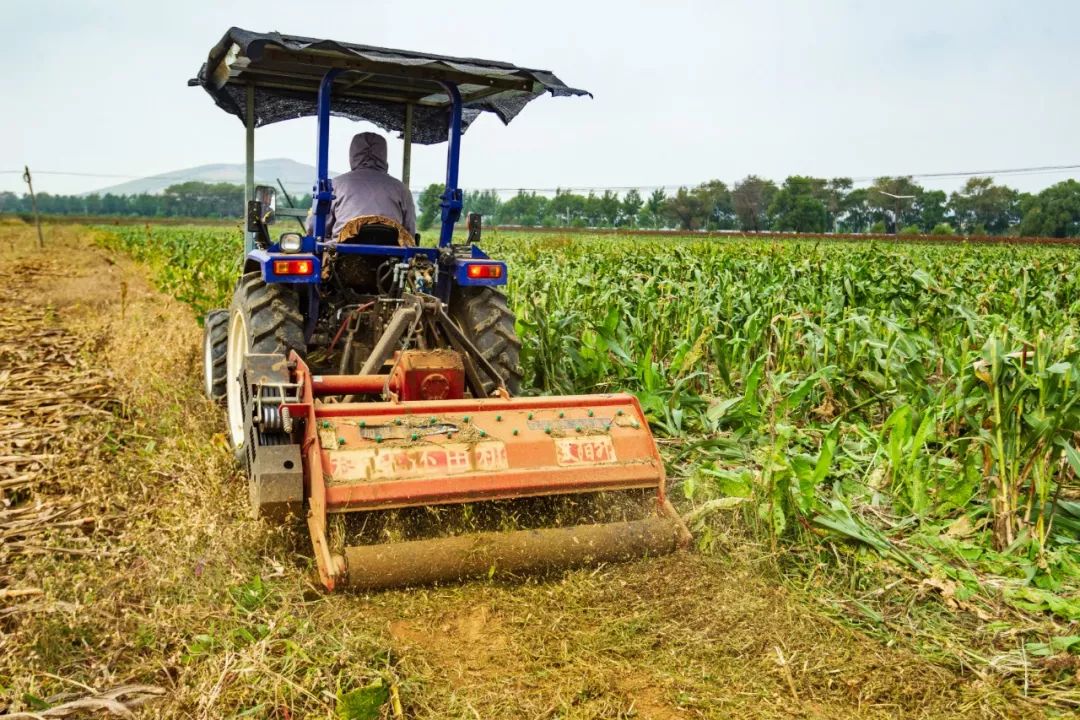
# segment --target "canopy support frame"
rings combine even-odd
[[[317,110],[317,156],[316,161],[317,177],[313,192],[314,217],[313,238],[315,243],[325,242],[326,219],[334,196],[332,180],[329,176],[329,127],[332,91],[335,79],[346,70],[333,68],[326,72],[320,83]],[[450,100],[450,116],[447,159],[446,184],[441,203],[442,213],[439,247],[449,247],[452,243],[454,227],[460,216],[463,205],[461,190],[458,186],[459,176],[463,104],[461,95],[454,82],[442,82]],[[406,116],[405,152],[403,174],[407,173],[411,160],[411,111],[407,105]]]
[[[411,172],[412,137],[413,121],[413,104],[408,102],[405,106],[405,113],[403,137],[403,147],[402,170],[401,180],[407,190],[410,188]]]
[[[255,84],[249,82],[246,86],[245,119],[245,183],[244,187],[245,197],[245,211],[254,196],[255,177],[254,168],[254,140],[256,119],[255,98]],[[245,255],[254,249],[256,233],[245,231]]]

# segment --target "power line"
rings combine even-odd
[[[958,171],[923,173],[901,174],[890,177],[930,178],[954,178],[980,176],[1020,175],[1048,173],[1080,169],[1080,164],[1071,164],[1069,165],[1049,165],[1018,168],[1013,168],[973,171]],[[860,182],[873,181],[882,175],[852,178],[853,182]]]
[[[872,182],[880,177],[909,177],[913,179],[946,179],[983,176],[1022,176],[1059,173],[1069,171],[1080,170],[1080,164],[1064,164],[968,171],[952,171],[917,173],[902,173],[891,175],[880,175],[851,177],[853,183]],[[546,193],[584,191],[623,191],[647,189],[673,189],[681,187],[692,187],[698,183],[649,184],[616,186],[570,186],[543,188],[511,187],[476,188],[498,192],[515,192],[521,190],[540,193]],[[167,174],[153,175],[143,175],[53,170],[35,170],[35,175],[81,177],[107,179],[132,180],[157,180],[206,181],[205,177]],[[311,178],[300,179],[294,178],[283,179],[289,183],[310,183]],[[0,170],[0,174],[20,174],[24,171],[20,170]]]
[[[138,180],[196,180],[204,178],[187,175],[173,175],[169,174],[147,175],[116,174],[106,173],[95,173],[72,171],[35,170],[34,175],[49,175],[115,179]],[[0,170],[0,174],[22,173],[22,170]],[[302,180],[292,179],[286,179],[287,182],[298,182]],[[304,178],[301,182],[309,182],[312,178]]]

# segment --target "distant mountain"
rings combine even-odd
[[[173,171],[126,182],[96,190],[86,194],[107,194],[128,195],[145,193],[158,194],[171,185],[187,181],[199,181],[211,183],[225,182],[243,185],[245,178],[245,169],[243,163],[223,163],[205,165]],[[255,167],[256,184],[264,184],[277,188],[279,178],[289,193],[298,195],[310,192],[316,176],[315,167],[286,158],[256,160]],[[339,173],[332,172],[331,177]]]

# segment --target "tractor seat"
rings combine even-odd
[[[416,243],[415,239],[401,224],[394,220],[381,215],[365,215],[350,220],[343,225],[336,236],[339,243],[385,246],[415,247]]]

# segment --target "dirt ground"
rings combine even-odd
[[[1009,686],[874,640],[822,616],[816,604],[773,579],[751,550],[708,555],[688,554],[519,582],[482,582],[368,595],[326,594],[317,589],[303,527],[272,527],[247,518],[245,488],[226,446],[220,412],[201,396],[201,330],[187,307],[152,290],[142,268],[93,247],[85,228],[50,226],[46,251],[37,251],[26,226],[0,225],[0,540],[0,710],[21,717],[63,717],[64,707],[86,713],[131,712],[140,717],[335,717],[352,692],[387,700],[372,718],[904,718],[1042,716],[1038,706],[1010,695]]]

